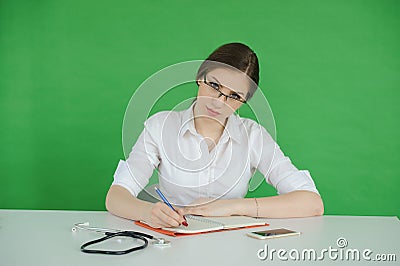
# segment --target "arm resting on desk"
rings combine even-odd
[[[242,215],[255,217],[276,218],[286,218],[303,217],[324,215],[324,206],[321,198],[318,194],[309,191],[299,190],[276,196],[257,198],[258,206],[258,216],[257,213],[257,205],[254,198],[230,199],[213,200],[207,199],[200,199],[194,202],[194,204],[199,204],[198,206],[185,208],[184,212],[188,214],[194,214],[208,216],[219,216]]]
[[[106,199],[106,209],[111,213],[117,216],[128,219],[144,221],[155,227],[166,227],[177,226],[184,221],[183,216],[173,211],[165,204],[161,202],[153,203],[141,200],[133,196],[128,190],[121,186],[117,185],[112,185],[109,190]],[[183,211],[179,208],[175,208],[179,212]]]
[[[305,217],[312,216],[318,216],[323,215],[324,211],[324,207],[322,199],[318,194],[310,191],[301,190],[275,196],[270,197],[256,198],[259,205],[258,217],[279,218]],[[246,211],[251,211],[249,207]]]
[[[149,214],[148,213],[152,206],[150,202],[143,201],[135,197],[126,189],[121,186],[116,185],[112,185],[109,190],[107,194],[106,201],[106,209],[111,213],[117,216],[128,219],[135,220],[141,220],[143,221],[147,219]]]

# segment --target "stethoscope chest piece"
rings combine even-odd
[[[155,240],[150,243],[154,246],[161,247],[167,247],[171,246],[171,242],[167,240],[166,240],[163,238],[155,238]]]

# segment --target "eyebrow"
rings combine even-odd
[[[239,91],[235,91],[229,88],[227,88],[234,92],[242,95],[243,97],[244,95],[244,93]],[[209,76],[212,78],[214,78],[221,86],[221,82],[217,81],[219,80],[213,76]]]

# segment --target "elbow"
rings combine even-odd
[[[322,199],[319,195],[315,193],[314,199],[313,202],[313,216],[322,216],[324,213],[324,205]]]
[[[302,191],[297,193],[302,196],[296,199],[297,204],[296,207],[299,212],[298,217],[322,216],[324,213],[324,205],[322,199],[320,195],[314,192],[308,191]]]
[[[111,213],[112,213],[112,203],[111,205],[112,199],[112,195],[111,191],[112,189],[110,188],[106,196],[105,203],[106,210]]]
[[[115,200],[116,202],[116,198],[115,191],[111,188],[108,192],[106,197],[105,204],[106,209],[110,214],[118,216],[118,210]]]

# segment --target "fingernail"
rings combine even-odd
[[[188,225],[189,224],[185,221],[183,221],[182,223],[186,228]]]

